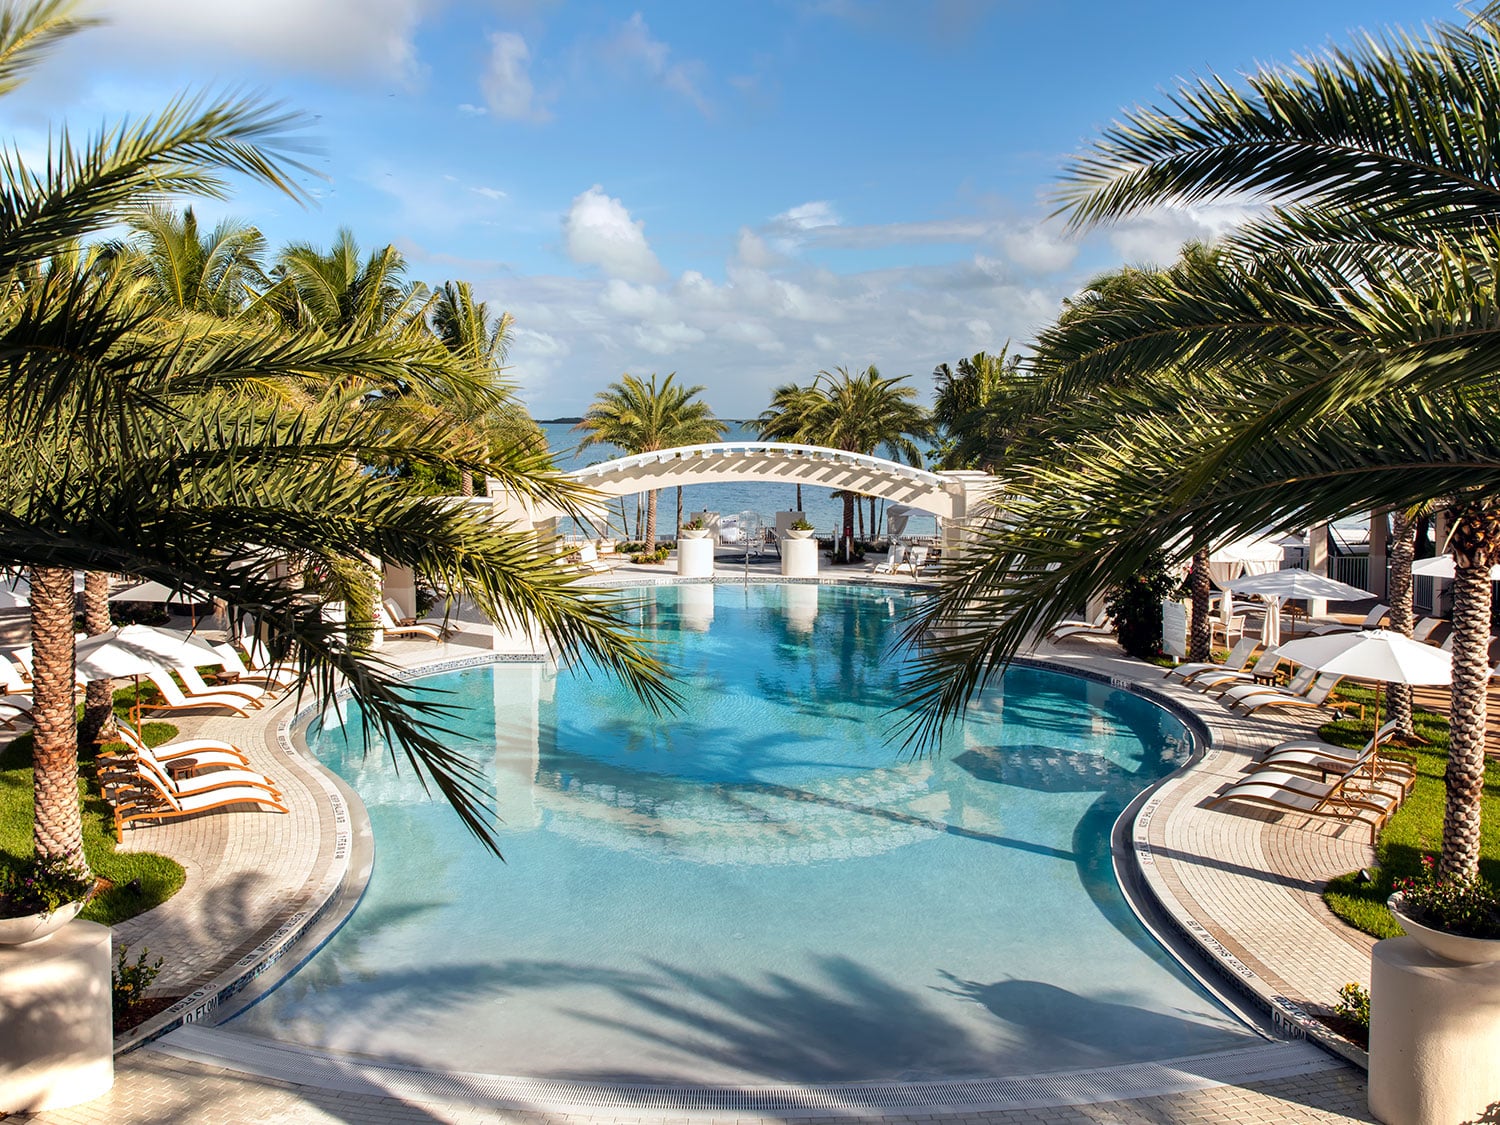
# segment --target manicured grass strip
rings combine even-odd
[[[92,754],[82,760],[79,787],[82,804],[84,850],[93,872],[114,885],[96,896],[80,916],[109,926],[163,903],[180,889],[185,879],[185,870],[171,858],[153,853],[116,851],[112,814],[97,785]],[[28,732],[13,740],[0,754],[0,865],[23,860],[32,856],[33,794],[32,761],[32,735]],[[167,741],[179,732],[171,723],[149,722],[143,727],[147,744],[155,746]],[[127,689],[116,695],[116,712],[128,706],[132,693]],[[122,743],[104,749],[123,750]]]
[[[1376,866],[1370,870],[1371,881],[1365,881],[1358,871],[1337,878],[1329,883],[1322,896],[1334,913],[1354,927],[1379,938],[1398,936],[1403,932],[1384,904],[1398,879],[1420,874],[1422,856],[1440,851],[1445,800],[1444,776],[1448,743],[1448,724],[1446,716],[1419,709],[1415,715],[1415,729],[1430,745],[1391,744],[1391,749],[1417,766],[1417,780],[1410,796],[1390,819],[1378,840]],[[1500,884],[1500,762],[1489,760],[1482,806],[1481,874],[1492,883]],[[1366,704],[1366,719],[1333,721],[1320,728],[1318,735],[1328,741],[1345,747],[1361,747],[1374,733],[1373,690],[1346,682],[1338,688],[1339,697]]]

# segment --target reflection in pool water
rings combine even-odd
[[[836,586],[665,587],[639,611],[643,627],[666,642],[687,690],[682,714],[654,720],[613,682],[506,663],[432,677],[466,703],[465,749],[492,762],[506,865],[489,858],[412,778],[331,733],[313,739],[319,756],[353,783],[370,809],[378,856],[366,900],[327,947],[269,998],[229,1025],[234,1030],[458,1070],[662,1081],[836,1081],[1020,1073],[1166,1057],[1239,1045],[1254,1038],[1184,977],[1135,922],[1112,879],[1108,830],[1125,803],[1186,753],[1184,728],[1162,709],[1103,684],[1035,669],[1014,668],[936,755],[913,760],[885,740],[902,691],[890,644],[909,595]]]

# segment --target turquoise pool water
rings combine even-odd
[[[332,942],[231,1029],[423,1065],[492,1073],[663,1081],[837,1081],[1012,1074],[1176,1056],[1246,1044],[1256,1038],[1190,981],[1135,922],[1113,880],[1107,837],[1119,810],[1186,753],[1184,727],[1166,711],[1106,685],[1041,670],[1014,668],[935,757],[913,760],[885,741],[889,708],[900,703],[900,669],[889,647],[909,594],[839,587],[706,585],[662,588],[638,615],[681,671],[688,701],[682,715],[655,721],[611,681],[502,663],[424,680],[464,701],[463,746],[493,773],[506,864],[491,859],[414,779],[334,732],[311,739],[318,755],[359,790],[373,821],[377,861],[365,900]]]

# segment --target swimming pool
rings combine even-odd
[[[320,758],[352,783],[369,809],[377,862],[364,901],[324,950],[227,1029],[447,1070],[652,1082],[830,1082],[927,1079],[1109,1065],[1245,1046],[1257,1037],[1200,990],[1140,927],[1113,881],[1109,826],[1132,797],[1183,759],[1187,732],[1169,712],[1108,685],[1035,668],[1014,668],[934,757],[912,760],[885,739],[901,676],[889,648],[908,593],[813,585],[689,585],[644,592],[643,629],[666,642],[687,691],[683,714],[654,721],[616,684],[518,663],[481,666],[423,680],[464,699],[463,748],[492,764],[506,865],[491,859],[413,779],[334,732],[311,739]]]

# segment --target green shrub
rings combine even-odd
[[[1368,1035],[1370,1019],[1370,995],[1367,989],[1355,982],[1345,983],[1339,992],[1339,999],[1334,1008],[1336,1014],[1356,1025]]]
[[[1140,572],[1128,582],[1109,591],[1108,610],[1114,622],[1118,642],[1126,652],[1143,660],[1150,660],[1161,655],[1163,637],[1161,604],[1163,600],[1177,596],[1183,583],[1167,568],[1165,556],[1158,552],[1150,556]]]
[[[147,964],[149,949],[143,946],[134,963],[127,959],[128,948],[122,946],[118,952],[117,961],[112,977],[112,1008],[115,1021],[119,1022],[142,997],[144,992],[154,981],[161,971],[163,959],[159,957],[153,963]]]

